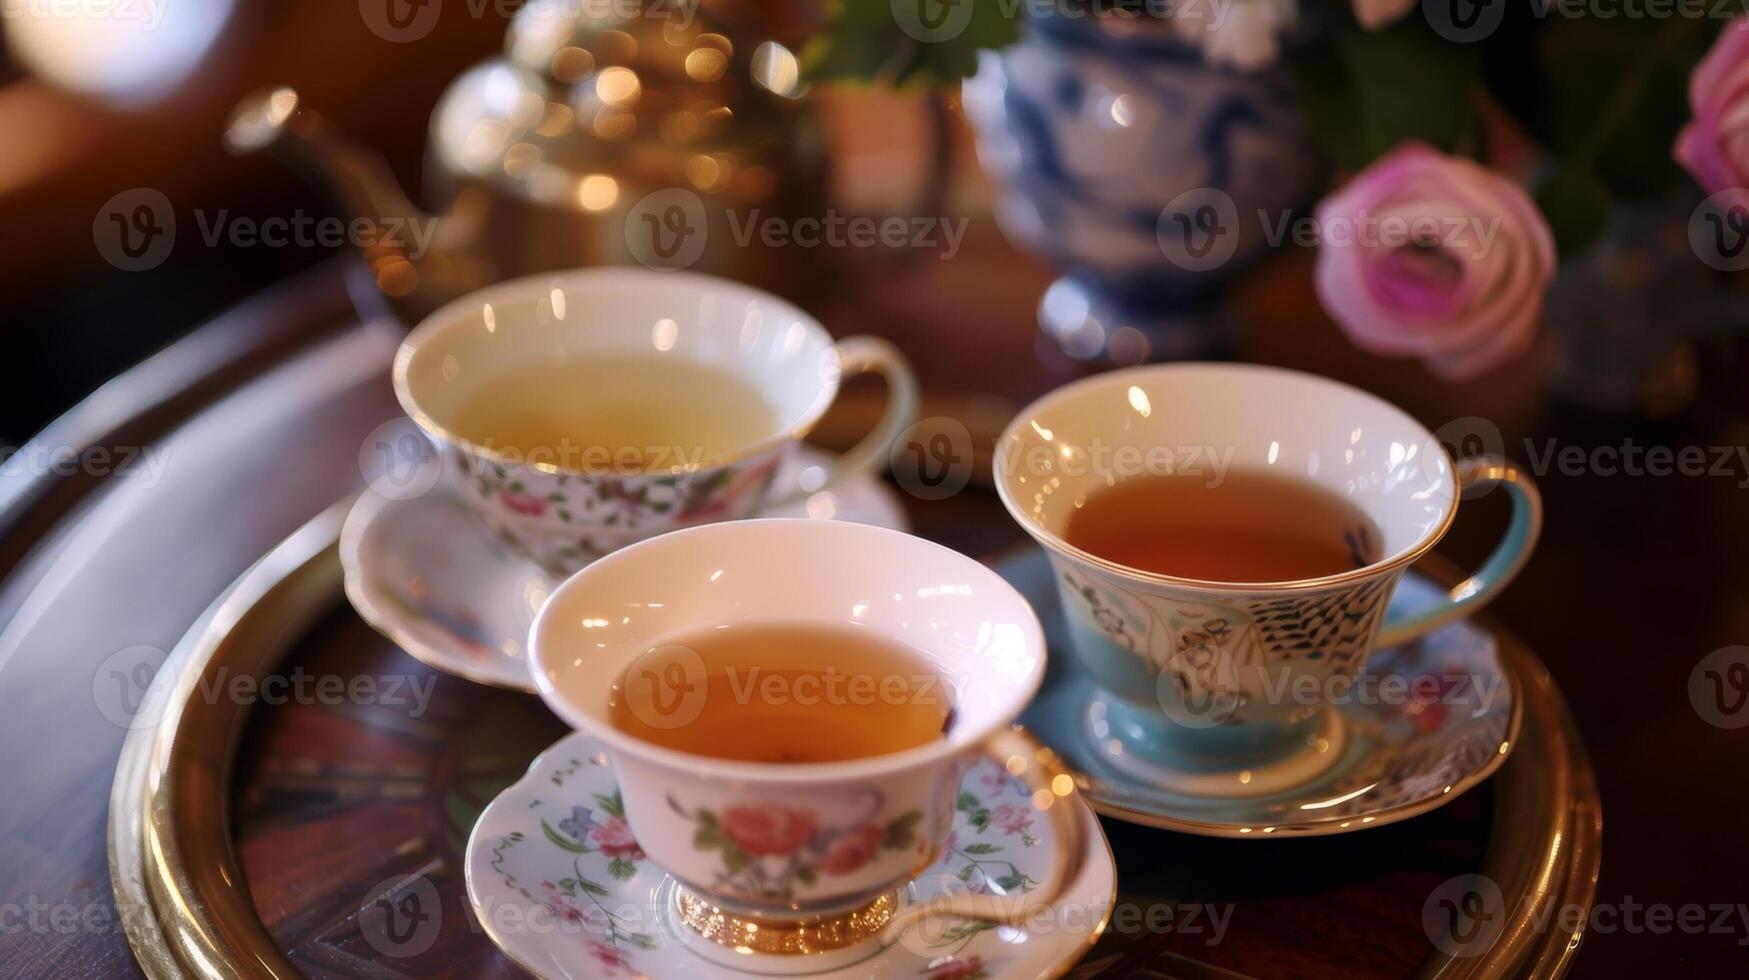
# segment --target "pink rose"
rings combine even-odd
[[[634,860],[644,859],[645,854],[633,835],[629,826],[623,817],[614,816],[594,827],[589,833],[590,840],[602,853],[611,858],[625,857]]]
[[[546,510],[547,502],[541,498],[530,494],[515,491],[505,490],[500,492],[500,499],[504,506],[516,513],[538,517]]]
[[[1032,823],[1032,811],[1030,807],[1009,803],[997,807],[991,813],[991,822],[1006,835],[1011,835],[1025,831]]]
[[[1749,16],[1740,16],[1725,28],[1690,77],[1690,104],[1694,119],[1681,131],[1673,151],[1676,158],[1709,194],[1749,185]]]
[[[818,821],[811,812],[773,804],[729,807],[724,812],[722,821],[725,832],[734,843],[750,856],[789,855],[811,842],[818,830]]]
[[[858,870],[872,860],[881,847],[885,837],[884,830],[870,823],[835,837],[821,861],[821,868],[829,874],[844,875]]]
[[[1471,161],[1444,155],[1420,143],[1406,143],[1362,171],[1319,204],[1314,217],[1321,236],[1314,281],[1322,306],[1358,346],[1381,356],[1422,358],[1435,373],[1452,380],[1469,379],[1528,348],[1540,318],[1544,293],[1556,269],[1553,236],[1536,206],[1517,184]]]

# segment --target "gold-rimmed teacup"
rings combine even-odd
[[[888,406],[872,432],[803,490],[809,494],[885,464],[892,443],[916,415],[918,392],[908,365],[890,345],[874,337],[853,337],[834,342],[819,323],[794,305],[760,290],[710,276],[613,267],[525,277],[471,294],[434,312],[405,339],[393,363],[393,383],[401,406],[437,447],[443,480],[500,540],[559,579],[617,548],[676,528],[752,516],[781,501],[770,498],[771,481],[788,455],[831,405],[843,379],[858,373],[879,373],[888,385]],[[771,411],[770,430],[750,444],[706,458],[683,447],[618,446],[609,433],[579,433],[573,442],[515,450],[470,441],[456,431],[456,417],[481,386],[520,368],[558,361],[582,361],[594,356],[676,359],[724,373],[759,393]]]
[[[1052,562],[1077,662],[1102,692],[1088,705],[1083,734],[1113,765],[1154,786],[1199,797],[1266,795],[1315,777],[1341,758],[1348,735],[1332,695],[1349,691],[1373,649],[1408,642],[1486,605],[1512,580],[1532,552],[1541,527],[1541,500],[1529,476],[1502,458],[1451,459],[1436,437],[1402,410],[1366,392],[1314,375],[1253,365],[1175,363],[1107,373],[1057,389],[1023,410],[1000,437],[994,459],[998,491],[1011,516],[1045,548]],[[1129,567],[1078,547],[1065,536],[1071,517],[1094,494],[1126,478],[1151,477],[1198,480],[1215,489],[1235,469],[1286,477],[1340,498],[1363,514],[1367,526],[1318,528],[1336,553],[1353,555],[1353,568],[1319,578],[1271,582],[1210,582]],[[1391,619],[1387,606],[1404,571],[1444,535],[1455,519],[1461,495],[1497,485],[1509,492],[1514,512],[1504,538],[1478,571],[1440,603],[1410,618]]]
[[[843,953],[882,935],[894,938],[920,922],[962,918],[1018,924],[1048,907],[1071,882],[1089,832],[1073,780],[1055,767],[1054,756],[1011,725],[1043,682],[1046,654],[1041,626],[1027,601],[991,568],[939,545],[898,531],[846,522],[760,519],[683,530],[630,546],[577,573],[556,589],[530,630],[530,661],[540,695],[563,720],[604,743],[622,796],[624,816],[644,853],[678,881],[676,917],[707,941],[693,948],[731,963],[741,951],[804,955]],[[621,702],[654,728],[690,725],[714,698],[701,661],[677,642],[697,629],[743,629],[773,623],[863,630],[909,649],[952,692],[950,720],[940,738],[904,750],[832,762],[776,763],[713,758],[660,745],[615,725],[613,707]],[[952,825],[961,779],[969,765],[988,754],[1028,786],[1027,804],[1052,826],[1052,866],[1033,889],[1004,894],[960,892],[909,905],[895,896],[935,860]],[[826,969],[828,960],[808,959],[807,970]]]

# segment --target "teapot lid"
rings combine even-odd
[[[725,16],[708,16],[695,0],[530,0],[515,16],[507,33],[504,56],[476,66],[457,79],[440,100],[432,121],[432,144],[438,161],[449,173],[487,181],[542,203],[605,211],[619,195],[618,177],[634,172],[647,177],[651,186],[691,185],[704,192],[722,191],[737,169],[720,151],[782,133],[803,90],[796,56],[781,44],[754,36]]]

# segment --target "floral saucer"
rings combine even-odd
[[[440,490],[401,501],[366,489],[348,515],[338,544],[348,598],[361,617],[423,663],[480,683],[533,692],[525,656],[525,643],[534,616],[557,583],[536,565],[505,549],[459,501]],[[893,491],[874,475],[851,477],[839,486],[770,510],[761,516],[830,518],[902,529],[908,525],[903,508]],[[827,453],[803,446],[775,476],[772,493],[782,495],[818,477],[831,458]]]
[[[729,978],[799,972],[795,957],[752,952],[735,958],[738,970],[688,948],[706,942],[678,919],[675,881],[646,858],[623,817],[615,777],[599,742],[574,733],[542,753],[523,779],[500,794],[483,812],[466,846],[465,877],[473,914],[492,940],[508,957],[539,978]],[[883,946],[876,939],[865,957],[808,974],[828,980],[936,980],[1059,975],[1084,954],[1102,931],[1115,899],[1115,860],[1092,812],[1080,807],[1087,842],[1076,875],[1049,913],[1030,916],[1024,928],[956,921],[925,923]],[[948,890],[1028,891],[1049,874],[1056,842],[1049,824],[1030,807],[1028,789],[988,756],[972,766],[961,783],[952,830],[938,860],[900,893],[901,903],[925,901]],[[758,812],[744,814],[750,832],[769,828]],[[735,836],[735,810],[723,813],[724,833]]]
[[[1435,809],[1482,781],[1503,763],[1518,736],[1523,706],[1510,671],[1501,664],[1492,635],[1466,620],[1447,625],[1412,644],[1375,652],[1339,705],[1349,734],[1338,761],[1314,778],[1277,793],[1247,797],[1206,797],[1164,790],[1114,763],[1109,753],[1122,749],[1100,733],[1101,695],[1067,649],[1058,596],[1048,558],[1042,550],[1031,550],[999,564],[997,571],[1027,597],[1041,617],[1053,655],[1043,688],[1020,721],[1077,773],[1083,794],[1097,812],[1135,823],[1182,832],[1221,837],[1330,835],[1386,825]],[[1411,612],[1439,601],[1445,592],[1427,578],[1408,572],[1390,602],[1393,613]]]

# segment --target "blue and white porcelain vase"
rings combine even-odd
[[[1180,39],[1164,20],[1067,12],[1029,17],[1021,42],[1000,52],[983,52],[978,73],[964,84],[965,111],[978,134],[980,160],[1000,186],[997,219],[1010,239],[1047,256],[1065,272],[1040,301],[1040,327],[1074,357],[1122,363],[1207,356],[1231,347],[1232,325],[1215,309],[1225,286],[1270,246],[1296,208],[1307,203],[1318,190],[1326,168],[1294,101],[1288,78],[1278,66],[1253,72],[1207,63],[1201,49]]]

